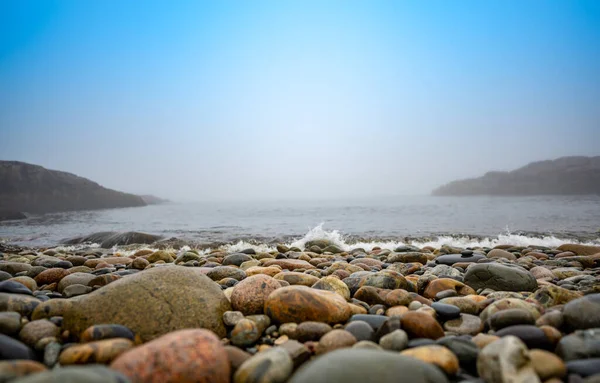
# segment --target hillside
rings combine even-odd
[[[64,211],[145,206],[146,204],[140,196],[120,192],[105,188],[94,182],[70,173],[46,169],[40,166],[14,161],[0,161],[0,211],[36,213],[44,213]]]
[[[434,190],[431,194],[439,196],[497,195],[571,195],[600,194],[600,156],[590,157],[564,157],[553,160],[534,162],[516,170],[508,172],[491,171],[478,178],[453,181]]]

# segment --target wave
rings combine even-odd
[[[477,248],[486,247],[490,248],[500,245],[527,246],[536,246],[554,248],[566,243],[575,243],[589,245],[600,245],[600,239],[592,240],[579,240],[573,237],[568,238],[545,234],[535,234],[511,233],[507,228],[507,232],[493,237],[474,236],[461,234],[451,235],[442,235],[419,238],[392,239],[384,238],[363,238],[352,235],[346,235],[335,229],[327,231],[322,223],[309,229],[307,233],[300,238],[266,242],[263,238],[240,239],[229,243],[216,243],[212,246],[204,244],[200,247],[190,241],[187,245],[178,248],[178,251],[185,251],[194,248],[199,248],[199,252],[207,254],[215,250],[220,250],[228,252],[237,252],[247,249],[253,249],[258,252],[268,252],[276,250],[276,243],[280,243],[290,247],[305,248],[306,243],[315,240],[326,240],[344,250],[349,251],[356,248],[361,248],[369,252],[375,247],[392,250],[402,246],[410,245],[422,248],[426,246],[436,248],[447,246],[462,248]],[[153,245],[129,245],[112,247],[112,252],[127,256],[141,249],[147,249],[154,250]],[[92,248],[99,248],[100,244],[90,244],[85,244],[55,247],[56,249],[68,252]]]

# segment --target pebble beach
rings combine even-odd
[[[120,250],[93,248],[29,248],[0,244],[0,382],[235,382],[293,383],[352,382],[600,382],[600,246],[566,243],[556,247],[504,245],[468,248],[403,245],[394,249],[341,248],[328,239],[313,239],[300,248],[279,244],[271,251],[181,248]]]

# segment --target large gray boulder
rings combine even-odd
[[[534,291],[537,287],[537,281],[531,273],[521,267],[515,266],[508,266],[497,263],[483,263],[481,264],[473,264],[469,266],[464,277],[464,283],[475,289],[486,288],[490,288],[497,291]]]

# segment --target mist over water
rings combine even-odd
[[[242,241],[241,247],[253,245],[271,246],[276,243],[303,245],[301,241],[313,238],[328,238],[341,245],[393,247],[400,243],[415,241],[422,245],[493,246],[501,243],[555,246],[567,241],[598,242],[600,225],[600,196],[486,197],[456,197],[404,196],[405,197],[354,200],[227,203],[173,203],[134,208],[62,213],[34,216],[22,221],[9,221],[0,223],[0,238],[26,245],[39,246],[58,245],[63,239],[104,231],[138,231],[185,239],[206,245],[223,243],[234,245]]]

